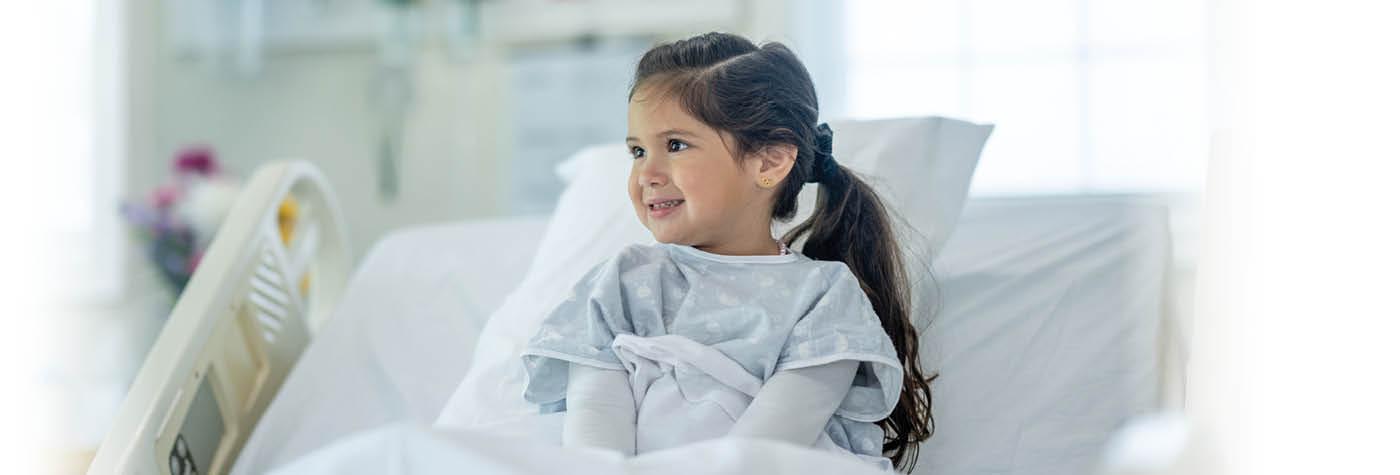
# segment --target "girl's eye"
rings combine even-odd
[[[643,156],[645,152],[642,148],[633,146],[635,147],[631,147],[630,152],[634,159],[639,158]]]
[[[678,152],[686,149],[690,146],[685,143],[674,139],[668,140],[668,152]]]

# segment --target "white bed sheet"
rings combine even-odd
[[[1165,209],[1148,199],[1123,197],[1095,199],[1019,199],[973,200],[935,267],[944,308],[934,317],[932,340],[924,343],[925,364],[942,372],[934,386],[937,434],[924,448],[917,473],[1089,473],[1110,433],[1131,416],[1154,408],[1158,382],[1157,351],[1170,246]],[[263,473],[342,436],[399,420],[430,425],[469,365],[475,334],[511,287],[522,277],[545,218],[522,218],[415,229],[384,239],[366,258],[348,288],[346,300],[307,350],[247,444],[233,473]]]
[[[926,445],[918,473],[959,474],[1092,474],[1106,440],[1131,416],[1155,409],[1160,381],[1159,341],[1171,248],[1165,207],[1149,199],[1119,197],[1094,199],[980,200],[969,208],[943,256],[935,264],[945,304],[934,320],[933,341],[925,360],[942,371],[934,386],[935,437]]]

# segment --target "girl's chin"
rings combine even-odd
[[[666,229],[663,224],[663,227],[650,226],[649,229],[655,240],[660,243],[673,244],[684,244],[686,241],[683,234],[670,229]]]
[[[671,244],[684,244],[684,240],[679,237],[653,231],[653,237],[658,243]]]

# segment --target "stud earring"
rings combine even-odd
[[[771,188],[774,184],[774,180],[770,177],[763,177],[760,181],[760,185],[765,188]]]

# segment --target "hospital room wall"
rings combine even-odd
[[[155,41],[152,153],[132,156],[130,190],[149,189],[164,177],[168,157],[183,146],[202,143],[212,146],[222,161],[241,177],[246,177],[259,165],[277,159],[300,158],[316,164],[333,184],[346,214],[356,256],[363,254],[373,240],[389,230],[420,223],[487,216],[498,211],[495,150],[496,122],[482,111],[501,110],[499,63],[488,58],[468,63],[451,61],[440,49],[429,48],[421,53],[411,72],[415,97],[407,115],[401,156],[401,180],[397,196],[383,199],[377,189],[376,161],[383,131],[369,92],[380,61],[371,47],[352,47],[313,52],[269,50],[259,73],[251,78],[214,70],[198,58],[178,58],[164,41]]]
[[[131,0],[126,18],[127,107],[125,160],[121,168],[120,196],[143,201],[146,193],[170,179],[170,159],[181,147],[207,143],[233,175],[246,179],[259,165],[277,159],[300,158],[316,164],[333,184],[345,212],[356,259],[382,234],[413,224],[487,216],[497,212],[495,122],[476,111],[500,109],[495,62],[450,63],[432,50],[425,51],[416,68],[417,104],[408,119],[400,193],[392,202],[381,201],[376,193],[373,154],[380,132],[367,90],[378,61],[372,48],[266,55],[261,73],[253,77],[241,77],[212,68],[197,58],[182,57],[170,49],[164,0]],[[97,358],[109,365],[73,365],[93,387],[79,392],[89,394],[115,393],[76,404],[101,414],[119,402],[126,385],[174,300],[136,239],[124,239],[120,270],[121,294],[113,298],[63,304],[64,321],[82,322],[70,353],[86,355],[95,349],[126,356]],[[87,441],[101,434],[85,434]]]

